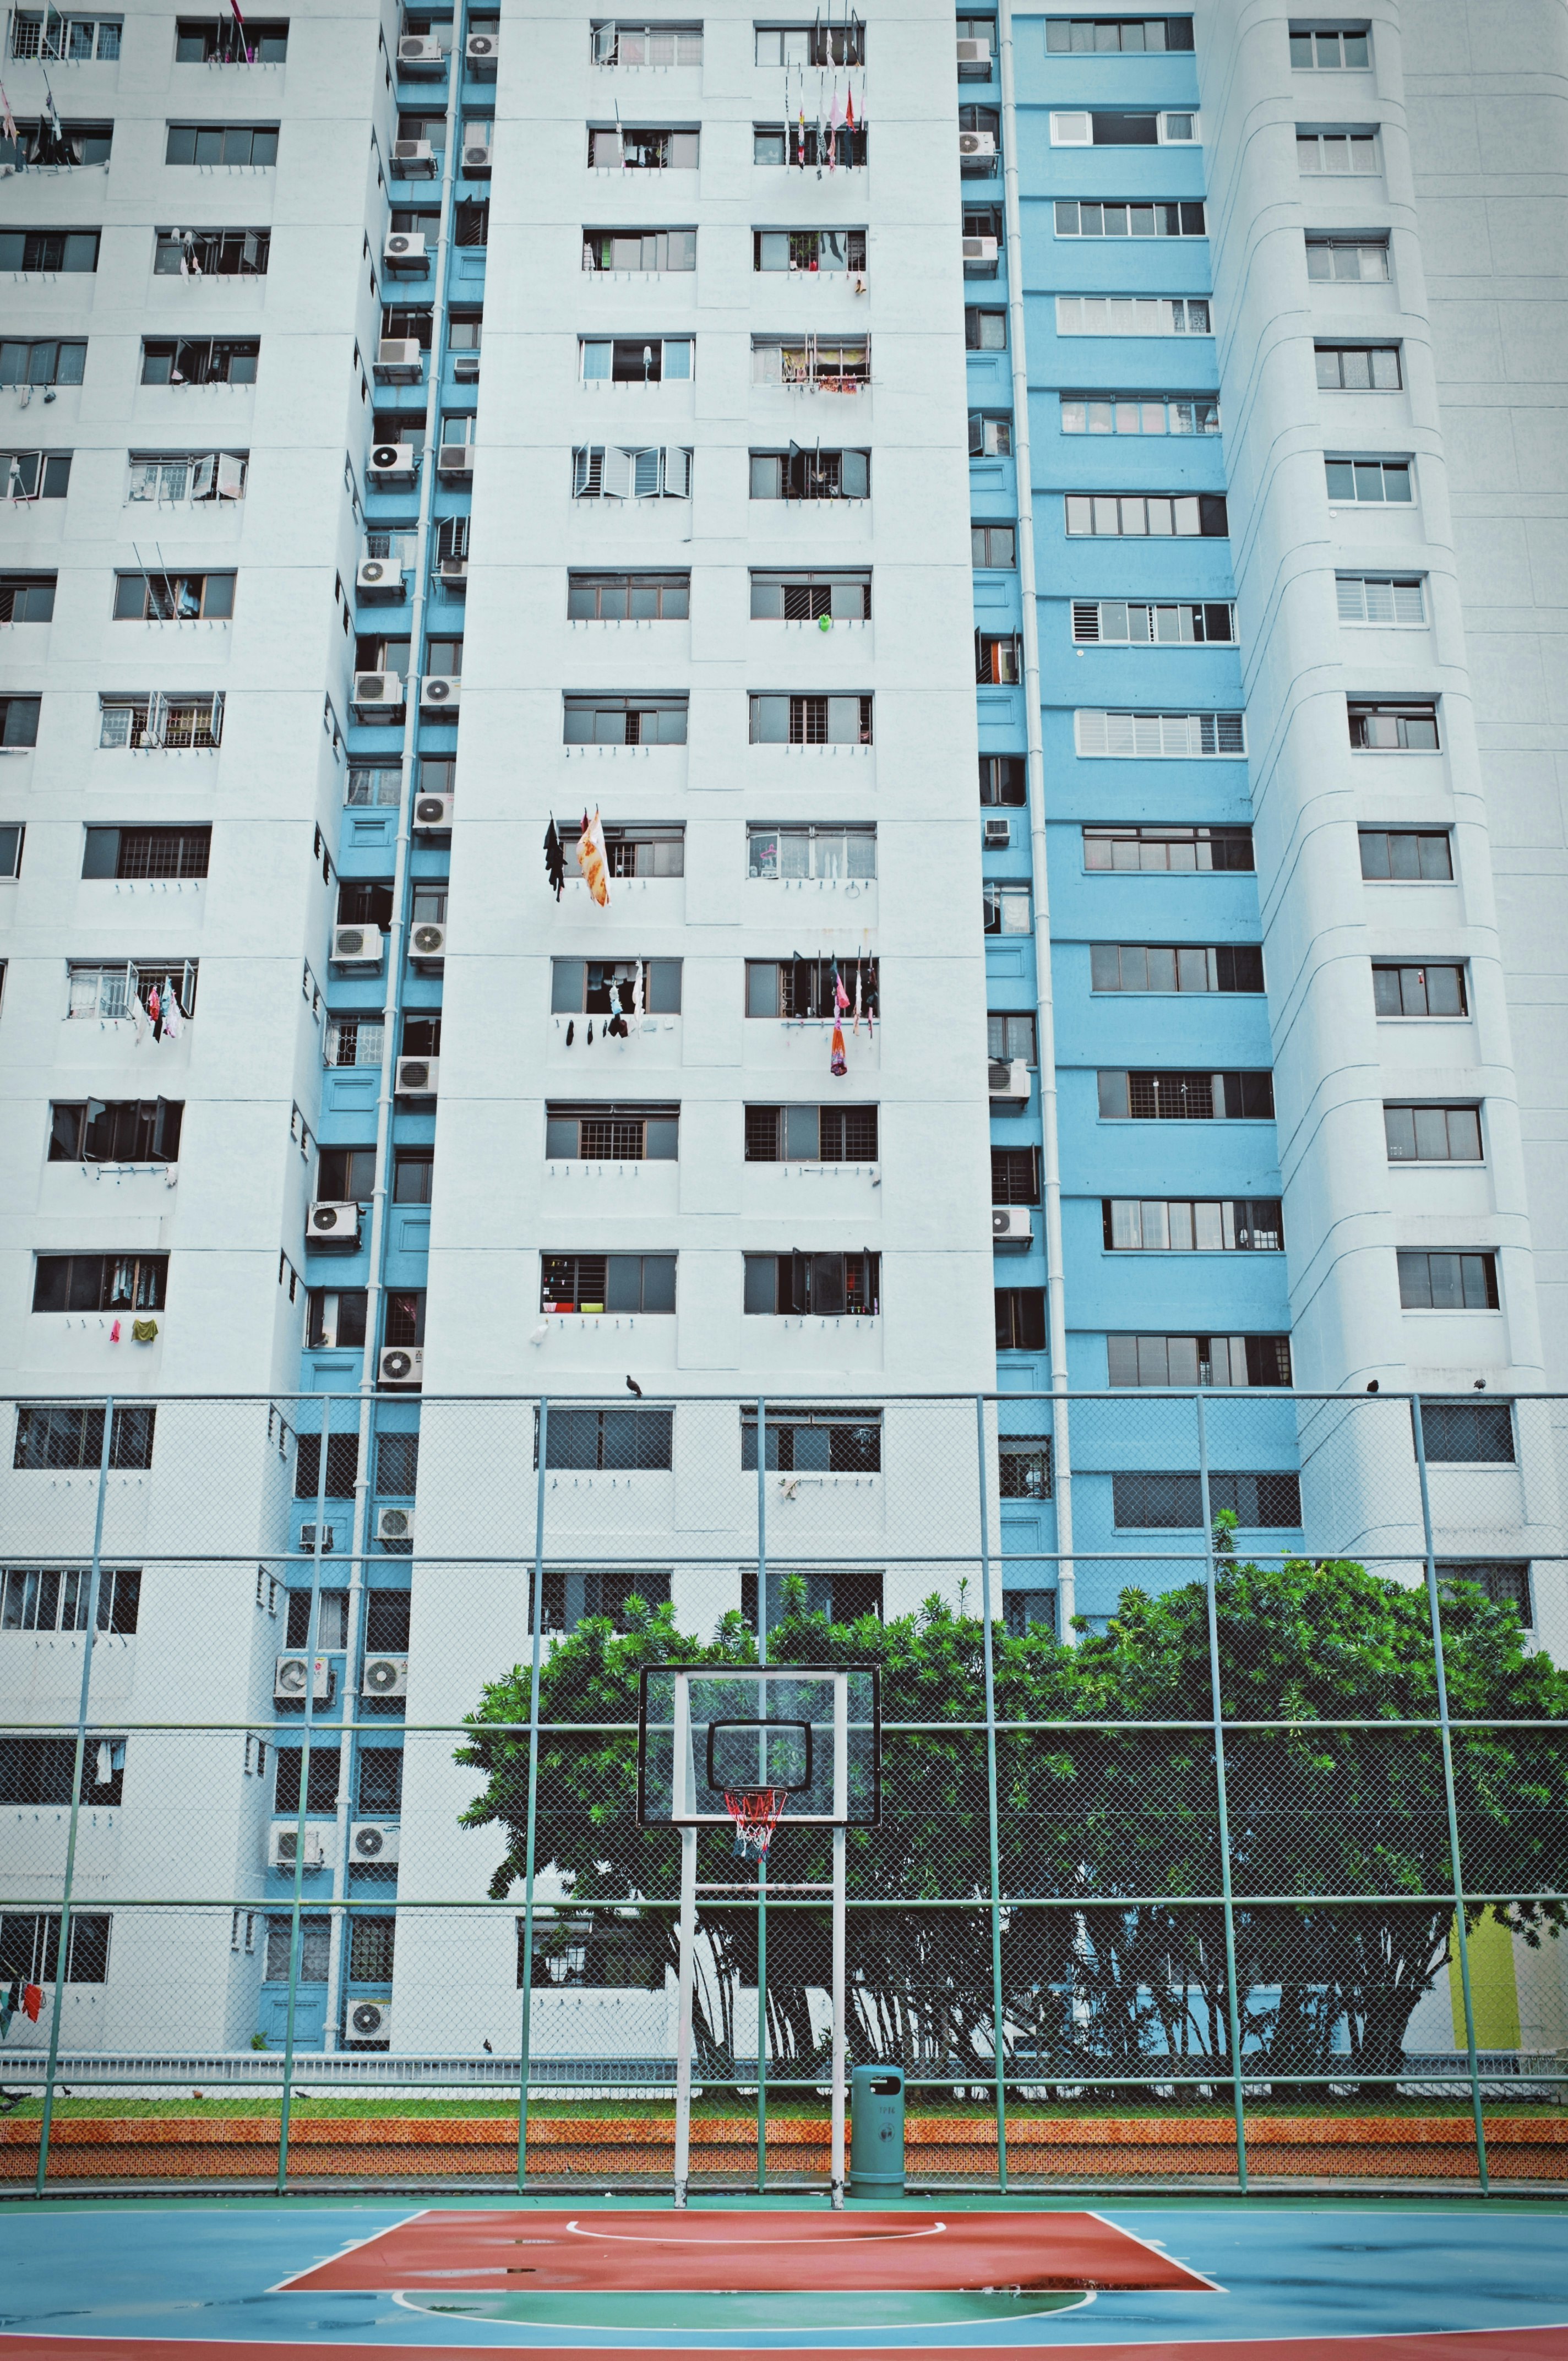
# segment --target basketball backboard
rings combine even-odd
[[[727,1825],[726,1792],[762,1786],[786,1791],[785,1822],[828,1827],[875,1826],[880,1818],[880,1680],[876,1667],[713,1666],[646,1666],[641,1675],[639,1757],[639,1817],[643,1824]]]

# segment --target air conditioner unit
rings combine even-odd
[[[395,1865],[399,1859],[399,1829],[397,1826],[372,1822],[351,1823],[350,1833],[350,1861],[356,1865]]]
[[[992,1208],[992,1229],[993,1244],[1027,1245],[1031,1242],[1032,1233],[1030,1208],[1018,1206]]]
[[[438,39],[432,37],[405,35],[400,38],[398,43],[398,62],[400,67],[439,71],[444,64],[444,54]],[[417,143],[400,143],[405,145]]]
[[[383,338],[378,343],[373,368],[373,376],[380,382],[416,382],[422,374],[423,348],[417,338]]]
[[[399,1507],[383,1507],[378,1512],[377,1537],[383,1542],[411,1543],[414,1533],[414,1512],[412,1509]]]
[[[411,481],[416,472],[415,452],[412,445],[404,444],[382,444],[372,447],[367,471],[373,479],[379,482]]]
[[[438,833],[449,831],[453,825],[455,797],[451,795],[421,795],[415,796],[412,825],[414,833]]]
[[[407,1696],[410,1658],[405,1654],[375,1654],[366,1656],[362,1678],[362,1694],[376,1697],[399,1697]]]
[[[384,558],[371,557],[361,560],[356,570],[356,589],[363,595],[402,597],[405,587],[404,566],[400,556]]]
[[[447,927],[443,923],[424,921],[413,925],[409,939],[409,957],[417,965],[444,963],[446,950]]]
[[[989,73],[992,53],[989,39],[959,38],[957,41],[957,62],[959,66],[980,66]]]
[[[1011,826],[1008,818],[986,816],[983,822],[983,843],[989,849],[1006,848],[1011,842]]]
[[[333,963],[342,966],[378,967],[383,957],[384,939],[380,930],[373,926],[345,924],[334,927],[330,957]]]
[[[465,138],[462,148],[463,170],[472,176],[487,176],[491,170],[493,140],[489,132],[481,133],[471,129]]]
[[[307,1219],[307,1239],[310,1244],[357,1245],[359,1239],[360,1210],[357,1202],[312,1202]]]
[[[300,1545],[302,1552],[314,1554],[316,1546],[317,1527],[313,1522],[302,1525],[301,1530]],[[323,1554],[332,1554],[335,1544],[334,1528],[329,1524],[322,1527],[322,1550]]]
[[[466,555],[454,554],[438,557],[435,569],[438,578],[450,586],[466,587]]]
[[[308,1824],[303,1831],[302,1843],[297,1824],[279,1823],[272,1826],[269,1832],[268,1861],[270,1867],[291,1871],[301,1862],[306,1871],[322,1869],[325,1864],[325,1850],[322,1831]]]
[[[303,1704],[312,1677],[312,1667],[313,1663],[313,1699],[318,1704],[329,1703],[334,1690],[334,1674],[329,1659],[323,1655],[312,1656],[299,1653],[280,1655],[276,1659],[274,1690],[275,1702]]]
[[[437,473],[448,476],[472,476],[474,461],[474,445],[469,442],[438,445],[437,459]]]
[[[422,1385],[422,1349],[416,1347],[386,1347],[379,1354],[378,1378],[382,1386],[418,1388]]]
[[[394,673],[358,673],[354,675],[351,702],[356,708],[381,708],[388,714],[401,713],[406,702],[406,685],[401,676]]]
[[[469,35],[466,46],[466,56],[469,69],[478,76],[493,75],[496,71],[499,53],[499,35],[492,33],[475,33]]]
[[[354,2041],[374,2041],[389,2040],[391,2002],[354,2001],[348,2008],[346,2022],[347,2037]]]
[[[437,1096],[439,1059],[435,1057],[407,1056],[399,1058],[396,1063],[394,1091],[395,1097],[425,1098]]]
[[[420,173],[429,176],[433,170],[433,153],[432,143],[423,139],[404,139],[392,142],[392,160],[395,171],[400,168],[404,174]]]
[[[991,1099],[1026,1104],[1030,1094],[1029,1068],[1025,1060],[991,1060],[988,1066],[989,1093]]]
[[[422,232],[392,232],[386,236],[383,246],[383,258],[387,268],[394,269],[424,269],[427,266],[426,238]]]
[[[964,236],[961,241],[962,260],[966,264],[996,264],[999,253],[999,240],[993,236]]]
[[[452,356],[452,368],[455,380],[461,382],[477,382],[479,375],[479,353],[473,351],[461,351]]]
[[[960,163],[967,161],[993,164],[996,159],[997,146],[995,136],[991,132],[960,130],[959,137],[959,148]]]
[[[445,708],[456,711],[460,697],[460,678],[456,676],[433,675],[422,677],[420,704],[425,708]]]

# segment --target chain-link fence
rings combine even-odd
[[[0,2177],[10,2185],[659,2186],[673,2175],[680,1836],[638,1817],[638,1679],[647,1663],[877,1664],[882,1670],[882,1819],[848,1834],[848,2054],[905,2070],[911,2187],[1242,2186],[1285,2178],[1504,2187],[1568,2179],[1568,1608],[1560,1488],[1568,1405],[1552,1398],[1305,1397],[1222,1389],[1088,1396],[466,1399],[379,1396],[21,1401],[0,1407]],[[698,2188],[826,2186],[831,2042],[831,1834],[786,1814],[762,1877],[703,1830],[696,1970],[692,2180]]]

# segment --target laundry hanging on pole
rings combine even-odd
[[[606,907],[609,899],[609,888],[607,849],[599,812],[596,806],[591,820],[585,811],[576,853],[577,863],[597,906]]]
[[[548,881],[558,901],[563,897],[565,879],[565,849],[552,812],[543,847]]]

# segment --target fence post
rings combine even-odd
[[[981,1587],[982,1643],[986,1726],[994,2065],[994,2096],[997,2129],[999,2189],[1005,2193],[1008,2186],[1004,2063],[1003,1989],[1001,1941],[1001,1884],[996,1729],[992,1620],[991,1567],[988,1524],[987,1451],[984,1396],[975,1396],[977,1423],[979,1527]]]
[[[92,1668],[101,1578],[101,1557],[106,1499],[106,1481],[111,1457],[115,1408],[113,1396],[105,1400],[98,1476],[71,1804],[59,1933],[57,1939],[49,2041],[40,2126],[35,2192],[44,2194],[54,2102],[54,2081],[58,2064],[64,1990],[70,1966],[71,1915]],[[48,1914],[44,1914],[45,1933],[39,1967],[48,1967]]]
[[[758,1859],[758,1980],[757,2193],[766,2192],[766,2104],[767,1855],[765,1851]],[[765,1399],[759,1396],[757,1409],[758,1624],[759,1664],[767,1664],[767,1600]],[[765,1701],[759,1708],[766,1712]]]
[[[523,1947],[521,1968],[522,1994],[520,2044],[518,2186],[521,2192],[526,2186],[526,2154],[531,2070],[531,2015],[534,1938],[536,1822],[543,1619],[543,1563],[546,1481],[548,1400],[542,1396],[539,1405],[537,1445],[536,1524],[532,1600],[532,1653]]]
[[[280,2108],[277,2189],[281,2195],[286,2189],[295,2050],[297,1997],[302,1950],[302,1890],[305,1831],[314,1720],[315,1669],[320,1638],[319,1622],[332,1396],[323,1394],[318,1449],[318,1478],[305,1655],[306,1685],[296,1819],[294,1882],[286,2010],[284,2065]]]
[[[1217,1581],[1204,1403],[1201,1391],[1195,1397],[1200,1464],[1201,1502],[1204,1531],[1207,1618],[1226,1966],[1228,2026],[1232,2058],[1233,2099],[1239,2189],[1245,2194],[1248,2184],[1239,2008],[1221,1673],[1217,1623]]]
[[[1456,1938],[1465,2029],[1480,2191],[1490,2193],[1470,1970],[1449,1708],[1420,1395],[1411,1394],[1410,1408],[1421,1505],[1426,1581],[1438,1701],[1451,1861],[1454,1893]]]

